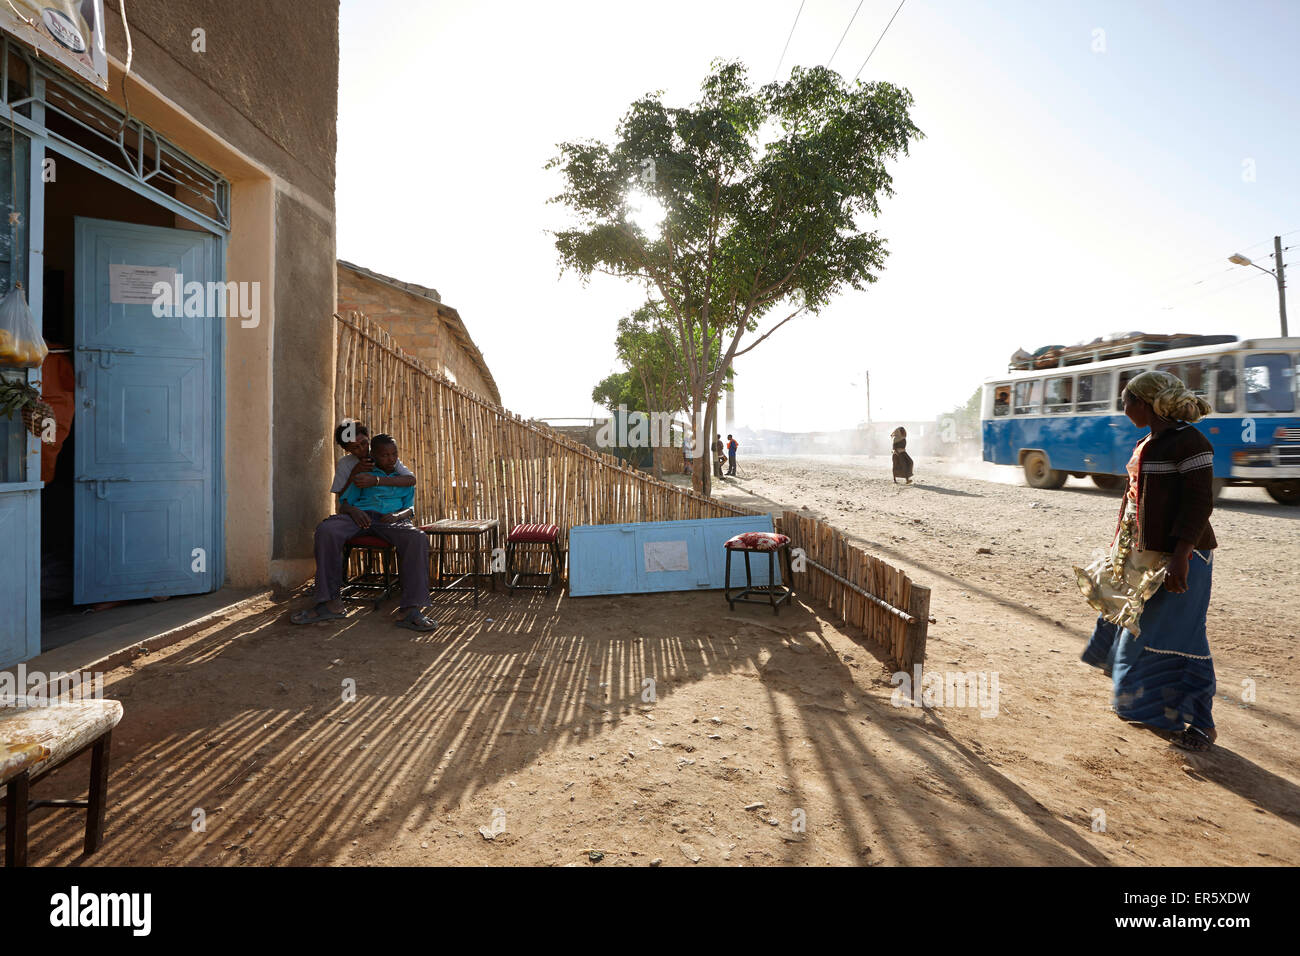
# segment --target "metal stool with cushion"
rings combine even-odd
[[[556,524],[523,524],[515,527],[507,537],[506,552],[506,587],[511,591],[521,589],[550,591],[559,580],[562,561],[558,540],[559,530]],[[545,545],[544,553],[550,554],[550,571],[515,571],[516,551],[520,545],[535,545]],[[519,584],[520,578],[546,577],[546,584]]]
[[[65,702],[19,697],[0,699],[0,785],[5,785],[5,864],[9,867],[26,867],[28,811],[41,807],[87,809],[84,853],[92,854],[102,845],[107,795],[111,734],[124,713],[119,701],[94,699]],[[91,751],[90,784],[87,800],[29,800],[29,786],[87,750]]]
[[[747,532],[730,538],[725,542],[726,558],[724,585],[724,595],[732,611],[736,602],[769,604],[777,615],[781,603],[791,601],[793,593],[792,583],[793,579],[789,548],[790,538],[786,535],[770,532]],[[746,587],[733,596],[730,592],[730,565],[733,551],[744,553],[746,577]],[[752,582],[750,553],[766,553],[769,560],[768,584],[756,586]],[[777,552],[784,553],[785,585],[777,585],[775,559]],[[749,598],[751,594],[763,595],[764,599]]]

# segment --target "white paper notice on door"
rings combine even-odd
[[[154,285],[160,282],[170,286],[174,286],[177,270],[167,267],[118,264],[110,264],[109,269],[110,291],[110,304],[145,305],[153,305],[158,297],[154,292]]]
[[[687,541],[656,541],[643,543],[644,561],[645,572],[676,572],[689,570],[688,548]]]

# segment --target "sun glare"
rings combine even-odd
[[[630,212],[629,218],[652,240],[657,240],[660,235],[660,226],[666,214],[666,210],[656,198],[639,190],[628,195],[628,204]]]

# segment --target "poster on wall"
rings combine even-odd
[[[104,35],[103,0],[0,0],[0,28],[27,44],[35,47],[41,56],[47,56],[104,90],[108,87],[107,57]]]

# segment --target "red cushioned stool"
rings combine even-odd
[[[375,609],[399,590],[396,549],[391,543],[378,535],[362,532],[349,539],[343,548],[343,581],[340,590],[340,599],[357,603],[373,602]],[[350,560],[356,550],[359,570],[355,577],[349,574]]]
[[[550,591],[559,580],[562,560],[558,541],[559,531],[558,526],[553,524],[523,524],[515,527],[507,537],[506,552],[506,587],[511,592],[518,589]],[[543,545],[551,560],[549,571],[515,571],[515,551],[521,545]],[[546,577],[546,584],[519,584],[520,578]]]
[[[724,595],[732,611],[736,602],[770,604],[775,615],[779,613],[779,607],[782,602],[791,602],[793,593],[793,583],[788,536],[770,532],[748,532],[731,537],[725,542],[726,558],[724,585]],[[744,553],[746,577],[746,587],[733,596],[730,592],[730,565],[733,551]],[[769,560],[769,584],[760,586],[753,586],[750,562],[750,553],[766,553]],[[776,576],[775,555],[782,551],[784,558],[786,584],[775,585]],[[758,600],[748,597],[752,594],[764,595],[765,599]]]

